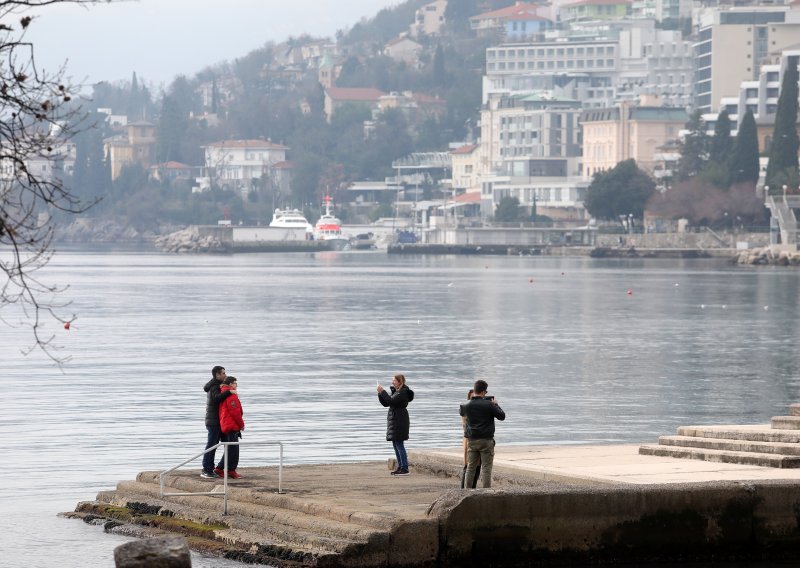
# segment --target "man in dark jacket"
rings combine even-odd
[[[208,434],[206,449],[216,445],[221,441],[221,432],[219,414],[219,404],[231,395],[231,391],[221,392],[221,384],[227,377],[225,369],[220,366],[213,366],[212,371],[212,379],[204,386],[204,390],[207,394],[207,403],[205,421]],[[223,477],[224,471],[224,465],[221,461],[214,469],[215,449],[204,454],[201,477],[208,478]]]
[[[460,410],[460,415],[466,417],[464,434],[468,439],[467,467],[465,475],[464,487],[474,487],[474,479],[477,467],[480,462],[482,486],[486,488],[491,487],[491,478],[495,444],[494,438],[495,428],[494,419],[505,420],[505,413],[499,405],[498,401],[492,397],[487,397],[488,384],[482,380],[477,380],[474,385],[474,393],[469,402],[461,405]]]

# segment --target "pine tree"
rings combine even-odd
[[[740,125],[729,159],[729,168],[731,185],[746,183],[756,184],[758,180],[760,171],[757,129],[753,113],[748,109]]]
[[[775,124],[766,175],[766,184],[776,190],[789,179],[796,178],[798,171],[798,148],[799,144],[797,130],[798,100],[798,56],[787,57],[787,67],[783,77],[782,85],[775,120]]]

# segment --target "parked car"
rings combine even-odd
[[[417,238],[416,234],[411,231],[401,230],[397,232],[396,242],[399,244],[414,244],[417,242]]]

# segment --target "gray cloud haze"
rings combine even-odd
[[[25,39],[34,43],[37,63],[43,70],[54,71],[66,61],[68,73],[75,83],[92,83],[102,80],[129,79],[134,71],[141,80],[157,84],[167,84],[178,74],[190,75],[211,64],[240,57],[270,41],[279,41],[306,33],[316,36],[333,36],[338,29],[350,27],[364,17],[373,17],[381,8],[398,5],[398,0],[130,0],[87,7],[65,4],[41,8]]]

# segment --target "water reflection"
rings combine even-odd
[[[143,470],[166,468],[201,449],[205,441],[203,385],[218,362],[240,379],[247,428],[244,440],[284,440],[288,463],[385,459],[394,454],[385,439],[385,410],[376,402],[375,381],[403,371],[417,395],[410,408],[412,424],[410,447],[457,446],[460,435],[457,408],[474,378],[485,378],[509,415],[496,434],[499,444],[622,443],[650,441],[687,423],[764,423],[796,400],[798,391],[798,278],[794,269],[751,269],[704,261],[641,261],[514,257],[392,257],[384,254],[246,255],[223,257],[71,253],[56,257],[46,276],[54,282],[71,284],[68,294],[79,317],[69,333],[59,330],[58,339],[73,360],[63,374],[37,354],[23,359],[18,350],[30,340],[19,331],[0,327],[0,350],[9,375],[24,380],[24,397],[9,397],[0,423],[10,456],[25,456],[25,466],[7,471],[0,492],[3,501],[16,494],[61,510]],[[272,449],[242,447],[242,466],[275,463]]]

